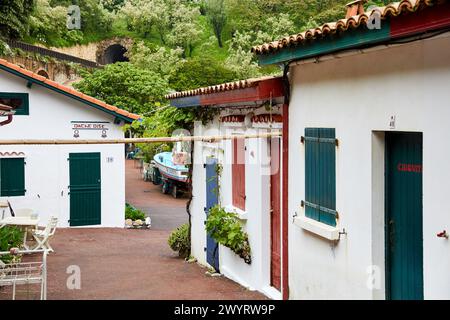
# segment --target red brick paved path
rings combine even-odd
[[[177,200],[171,195],[166,195],[161,192],[161,187],[152,184],[154,183],[142,181],[140,170],[136,168],[133,160],[128,160],[126,164],[126,200],[127,202],[144,211],[152,218],[152,229],[165,230],[172,230],[181,225],[188,222],[188,216],[186,212],[186,203],[189,198],[183,197]]]
[[[149,230],[103,229],[58,229],[52,244],[56,252],[49,256],[48,299],[212,299],[260,299],[264,297],[258,293],[249,291],[230,280],[222,277],[218,278],[205,275],[205,269],[194,263],[190,264],[179,258],[167,245],[167,239],[171,229],[186,220],[184,209],[186,200],[177,200],[168,195],[163,195],[151,183],[141,182],[137,171],[130,161],[127,165],[127,200],[136,206],[147,209],[152,217],[152,211],[155,215],[153,223],[155,227]],[[70,265],[78,265],[81,269],[81,290],[68,290],[66,286],[67,277],[66,268]],[[170,216],[164,216],[165,209]]]

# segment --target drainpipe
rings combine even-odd
[[[7,120],[0,122],[0,126],[3,126],[8,124],[12,122],[13,118],[13,115],[12,114],[8,115],[8,116]]]
[[[283,300],[289,300],[289,271],[288,267],[289,263],[289,248],[288,237],[289,221],[288,194],[288,187],[289,163],[288,159],[289,155],[289,114],[290,92],[289,72],[290,68],[289,64],[286,64],[284,68],[283,77],[283,82],[285,98],[283,105],[283,120],[282,147],[283,145],[282,154],[282,229],[282,263],[281,270],[282,268],[281,277],[282,281],[281,288]]]
[[[0,112],[3,112],[3,115],[7,115],[8,116],[7,120],[0,122],[0,126],[3,126],[8,124],[12,122],[13,118],[13,114],[12,107],[2,104],[0,104]]]

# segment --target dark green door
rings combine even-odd
[[[386,133],[386,259],[387,299],[415,300],[423,299],[423,243],[422,220],[422,133],[394,133]]]
[[[76,226],[97,225],[101,224],[101,176],[100,153],[69,153],[70,185],[70,226]]]

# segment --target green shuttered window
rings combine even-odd
[[[0,92],[0,104],[3,104],[12,107],[15,112],[14,116],[15,115],[29,115],[29,98],[28,93],[14,93]]]
[[[0,196],[21,196],[25,195],[25,171],[24,167],[25,165],[24,158],[0,158]]]
[[[331,226],[336,226],[336,153],[336,148],[335,129],[331,128],[305,128],[305,135],[304,139],[305,147],[305,200],[304,204],[306,217],[310,218]]]

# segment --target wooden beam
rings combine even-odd
[[[105,144],[115,144],[138,143],[152,143],[175,142],[217,142],[225,140],[244,139],[266,138],[273,137],[278,137],[282,136],[282,131],[275,131],[273,132],[255,134],[229,135],[207,136],[189,136],[167,137],[143,138],[104,139],[90,139],[92,140],[84,139],[57,139],[53,140],[43,139],[20,139],[0,140],[0,145],[72,145]]]

